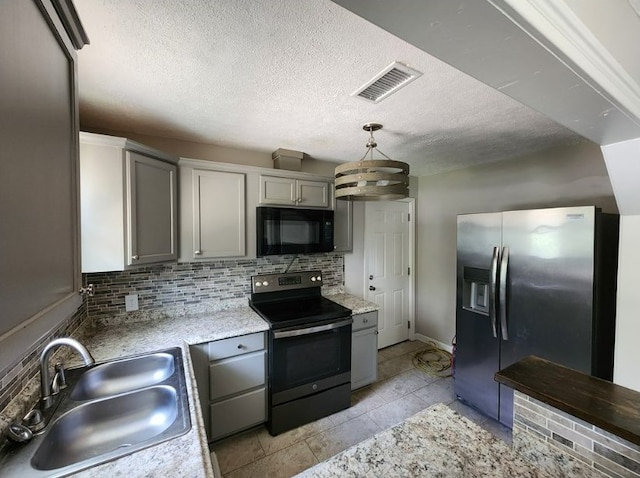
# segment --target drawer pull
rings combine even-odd
[[[366,323],[364,324],[368,323],[368,319],[364,318],[366,319],[363,319],[363,323]]]

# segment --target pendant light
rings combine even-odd
[[[335,167],[335,199],[372,201],[377,200],[394,200],[407,197],[409,192],[409,164],[393,160],[377,149],[377,145],[372,132],[382,129],[382,125],[378,123],[366,123],[362,128],[371,134],[366,146],[368,150],[360,161],[348,163]],[[374,150],[385,159],[373,159]]]

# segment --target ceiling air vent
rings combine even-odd
[[[350,95],[355,96],[370,102],[377,103],[389,96],[419,77],[422,73],[398,62],[394,62],[383,70],[371,80]]]

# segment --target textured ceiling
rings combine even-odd
[[[382,122],[384,129],[376,134],[379,149],[389,156],[411,163],[411,175],[428,174],[511,158],[556,146],[578,142],[581,138],[548,118],[477,81],[327,0],[136,0],[74,0],[91,43],[79,52],[80,119],[82,128],[107,129],[269,152],[282,148],[303,151],[312,158],[340,162],[359,160],[363,155],[368,134],[361,129],[364,122]],[[353,92],[392,62],[398,60],[424,73],[420,78],[376,105],[350,96]]]

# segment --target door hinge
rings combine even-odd
[[[410,223],[411,219],[411,215],[412,214],[408,213],[408,220]]]
[[[410,329],[410,321],[407,321],[407,328]]]
[[[408,269],[408,273],[407,271],[408,275],[410,275],[410,271],[411,273],[410,268],[409,266]]]

